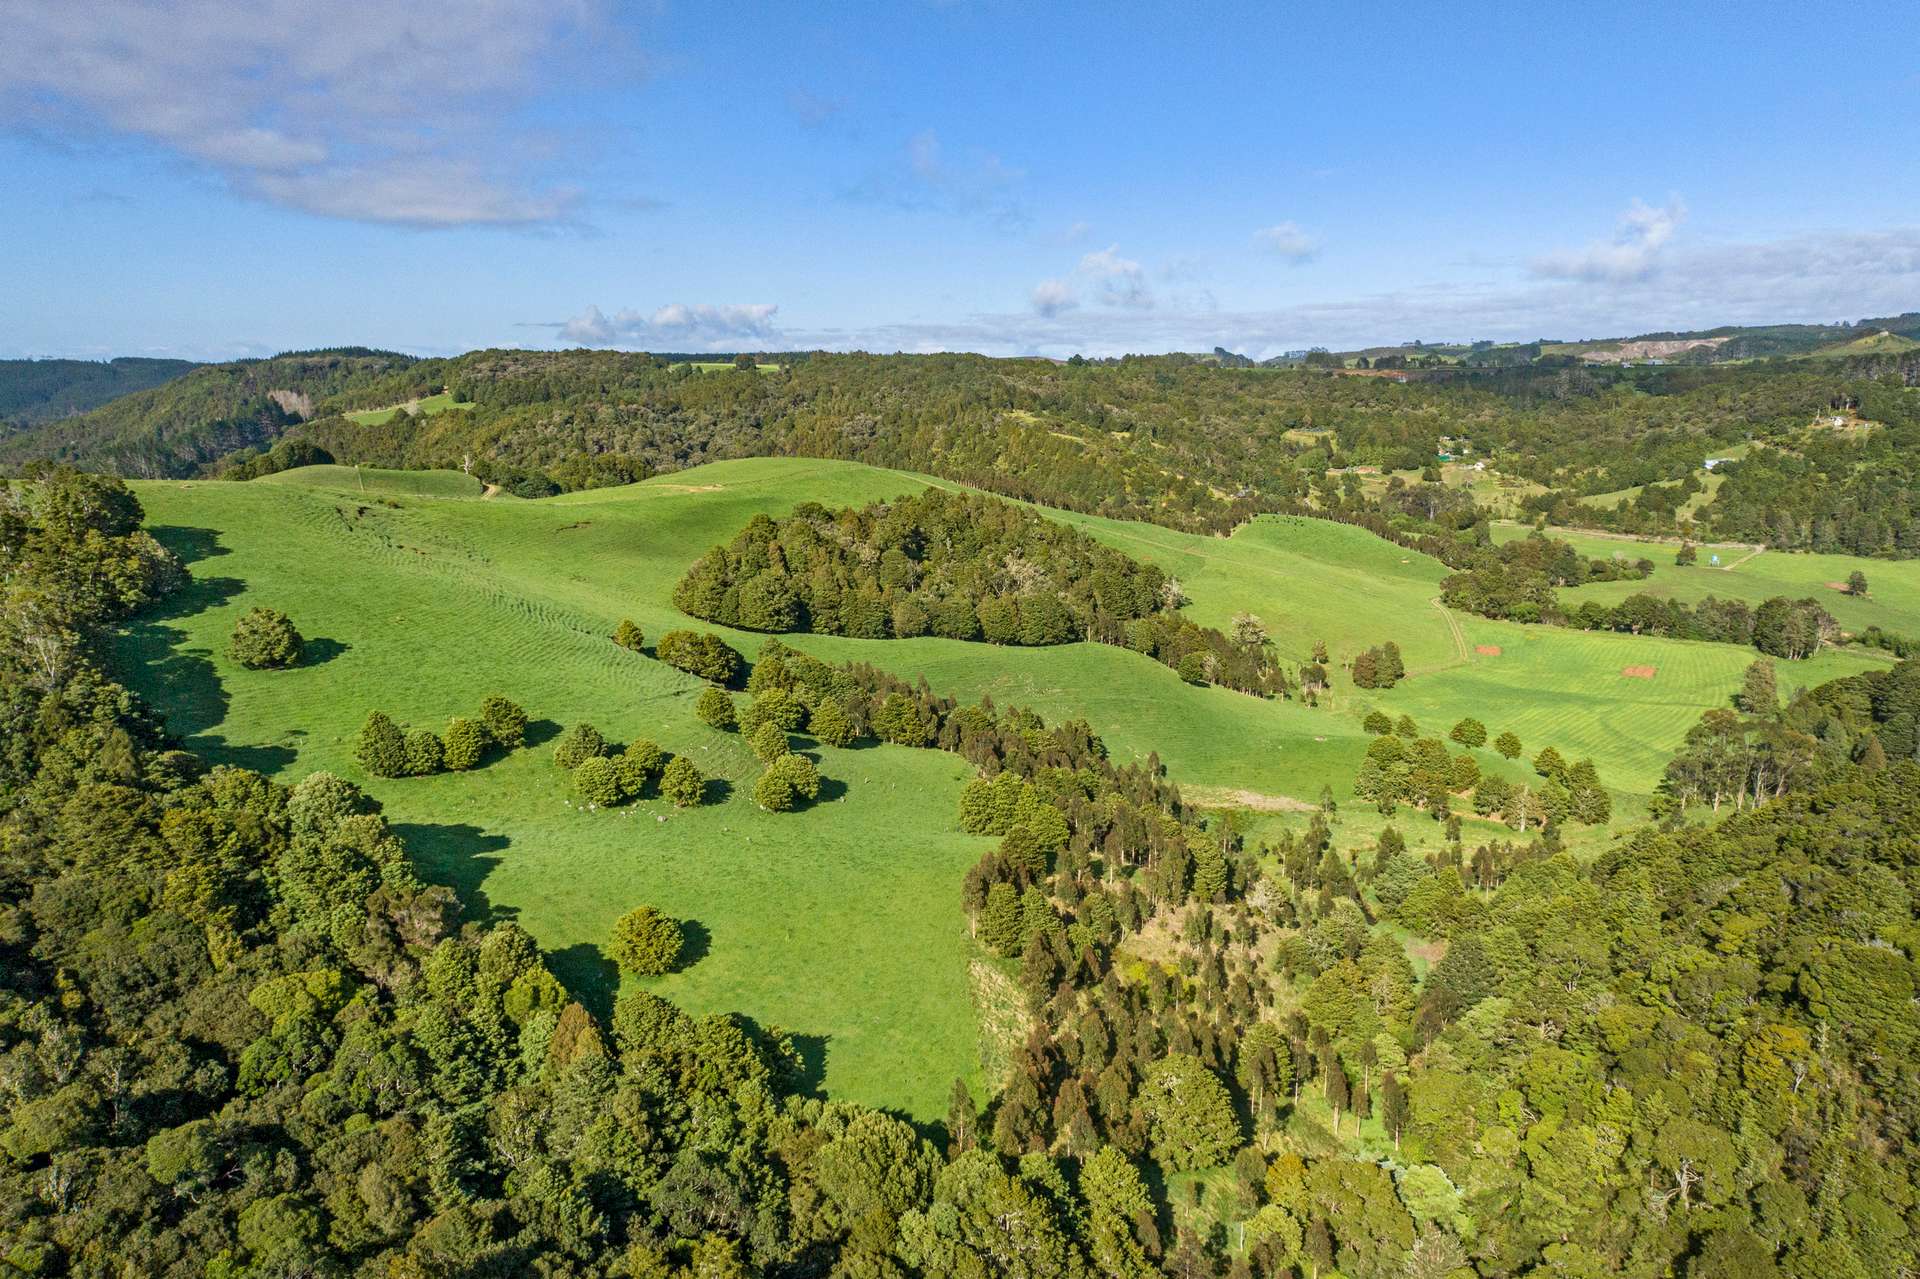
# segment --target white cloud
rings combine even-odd
[[[1098,300],[1107,306],[1142,310],[1154,308],[1155,302],[1147,283],[1144,269],[1139,262],[1119,256],[1117,243],[1105,249],[1084,255],[1079,265],[1079,274],[1090,281],[1097,292]]]
[[[1294,221],[1284,221],[1255,231],[1253,237],[1257,244],[1296,265],[1303,264],[1312,259],[1318,251],[1319,243]]]
[[[1666,205],[1654,208],[1636,199],[1620,217],[1613,240],[1593,242],[1583,248],[1546,254],[1531,263],[1533,274],[1546,278],[1592,282],[1623,282],[1641,279],[1652,273],[1662,252],[1687,217],[1687,209],[1679,197],[1672,197]]]
[[[0,45],[0,123],[84,136],[96,132],[139,138],[218,174],[242,195],[328,217],[421,226],[552,223],[565,217],[577,194],[543,185],[531,161],[547,149],[511,119],[513,110],[562,72],[567,56],[587,34],[602,35],[605,0],[359,0],[121,0],[106,4],[51,0],[11,0]],[[596,57],[620,56],[597,39]]]
[[[1008,229],[1026,225],[1028,216],[1019,196],[1026,174],[1005,164],[997,154],[974,148],[957,157],[950,156],[937,133],[929,128],[909,138],[895,161],[875,172],[846,193],[852,199],[888,204],[912,211],[930,211],[986,219]]]
[[[696,304],[672,303],[647,313],[625,308],[609,316],[591,304],[582,313],[556,326],[561,341],[579,346],[731,350],[743,345],[770,345],[779,334],[773,322],[778,307],[774,304]]]
[[[1061,278],[1052,278],[1042,281],[1031,290],[1030,302],[1034,311],[1043,316],[1051,318],[1078,306],[1078,298],[1070,283]]]
[[[787,333],[788,347],[880,350],[963,350],[995,355],[1100,355],[1225,347],[1262,357],[1316,344],[1342,349],[1412,340],[1510,340],[1599,338],[1735,324],[1822,322],[1912,311],[1920,297],[1920,226],[1882,231],[1813,233],[1774,241],[1699,247],[1673,246],[1663,254],[1659,271],[1626,280],[1507,282],[1426,286],[1255,311],[1210,311],[1201,302],[1173,299],[1163,308],[1042,309],[1037,302],[1026,312],[975,315],[953,322]]]

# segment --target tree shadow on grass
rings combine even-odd
[[[825,1097],[823,1088],[830,1035],[790,1033],[788,1037],[800,1059],[797,1078],[794,1082],[796,1091],[805,1096]]]
[[[552,741],[561,733],[563,727],[556,720],[544,719],[532,720],[527,724],[524,737],[524,746],[529,747],[536,747]]]
[[[703,806],[713,806],[726,803],[735,789],[733,782],[723,778],[711,777],[704,780],[701,802]]]
[[[674,965],[673,971],[682,972],[701,961],[710,953],[712,940],[710,930],[697,920],[685,919],[679,921],[682,933],[683,943],[679,956]]]
[[[547,967],[567,990],[604,1025],[609,1024],[620,981],[617,967],[598,946],[583,942],[559,950],[546,952]]]
[[[298,667],[309,667],[322,665],[349,651],[352,646],[343,642],[323,637],[304,640]]]
[[[149,534],[166,549],[173,553],[183,564],[190,564],[215,556],[229,554],[230,550],[220,545],[218,530],[191,526],[159,525],[148,529]]]
[[[511,842],[506,836],[486,833],[474,825],[396,822],[390,827],[406,848],[422,878],[454,888],[462,901],[465,917],[485,925],[515,918],[520,911],[517,907],[492,903],[482,886]]]
[[[835,778],[822,776],[819,797],[813,802],[820,803],[826,803],[835,801],[845,796],[849,792],[849,787],[845,781]]]

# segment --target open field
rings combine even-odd
[[[981,1076],[958,884],[986,842],[957,832],[951,814],[968,769],[952,755],[887,747],[817,753],[836,789],[800,815],[765,815],[743,794],[759,770],[734,737],[706,730],[691,715],[697,682],[605,639],[622,616],[656,636],[689,622],[669,602],[684,567],[757,513],[782,514],[807,498],[835,506],[894,496],[934,482],[904,473],[803,458],[717,463],[635,485],[532,502],[484,500],[466,475],[309,467],[250,483],[152,482],[135,485],[154,531],[191,562],[194,586],[119,642],[125,672],[193,749],[288,778],[326,767],[363,782],[382,800],[427,875],[459,886],[475,914],[517,917],[581,996],[604,1007],[615,979],[599,950],[619,913],[646,901],[696,922],[696,963],[653,985],[694,1011],[740,1011],[799,1035],[826,1091],[928,1117],[944,1112],[946,1079]],[[1224,539],[1053,511],[1051,515],[1180,576],[1198,621],[1225,626],[1243,609],[1263,617],[1283,655],[1302,660],[1323,639],[1337,664],[1388,638],[1401,644],[1412,677],[1391,692],[1356,691],[1342,674],[1321,708],[1186,685],[1160,664],[1108,645],[1008,649],[937,639],[874,641],[807,635],[789,641],[827,660],[866,660],[959,696],[1029,704],[1051,719],[1084,715],[1122,760],[1157,751],[1173,777],[1214,803],[1251,805],[1258,831],[1296,823],[1325,785],[1342,801],[1341,846],[1371,841],[1382,821],[1351,798],[1350,782],[1367,742],[1358,719],[1375,704],[1439,734],[1464,714],[1598,764],[1623,816],[1641,806],[1666,757],[1703,708],[1724,703],[1753,653],[1744,649],[1523,627],[1445,613],[1433,603],[1444,566],[1349,527],[1316,520],[1262,518]],[[351,738],[370,708],[434,729],[496,689],[523,703],[548,733],[585,718],[617,740],[648,735],[721,781],[725,802],[678,814],[651,800],[619,812],[581,812],[541,745],[463,775],[386,781],[364,778],[350,759]],[[290,672],[245,672],[223,653],[234,619],[256,603],[285,609],[312,642],[309,662]],[[1782,673],[1788,683],[1858,670],[1870,659],[1837,653]],[[1416,844],[1437,840],[1439,826],[1414,813],[1400,819]],[[1482,769],[1518,778],[1521,768],[1481,751]],[[727,638],[751,656],[767,637],[731,631]],[[1650,681],[1620,675],[1636,663],[1657,668]]]
[[[403,405],[351,412],[344,416],[359,425],[381,425],[388,421],[403,408],[417,415],[432,415],[452,409],[464,409],[470,406],[455,402],[450,391],[412,400]]]
[[[1673,564],[1677,544],[1594,534],[1555,528],[1549,534],[1567,540],[1589,556],[1623,555],[1633,560],[1645,556],[1657,565],[1653,575],[1646,580],[1593,583],[1564,592],[1571,603],[1592,599],[1611,604],[1641,592],[1694,604],[1709,595],[1757,604],[1771,596],[1814,597],[1849,631],[1858,632],[1873,624],[1905,636],[1920,635],[1920,560],[1869,560],[1851,556],[1768,550],[1754,553],[1753,546],[1699,543],[1699,563],[1686,569]],[[1855,598],[1837,589],[1855,569],[1867,575],[1869,595]],[[1502,542],[1527,535],[1523,526],[1495,525],[1494,538]],[[1713,554],[1720,555],[1722,566],[1709,565]]]

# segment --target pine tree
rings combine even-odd
[[[1020,952],[1022,941],[1020,901],[1012,884],[1001,881],[992,885],[988,892],[980,926],[981,939],[992,951],[1011,958]]]
[[[733,729],[738,722],[732,696],[717,685],[709,684],[703,690],[695,704],[695,715],[708,726],[724,731]]]
[[[956,1077],[950,1092],[950,1101],[947,1119],[947,1155],[950,1160],[976,1147],[978,1143],[978,1111],[967,1085],[963,1079]]]
[[[404,734],[385,713],[376,710],[369,714],[359,734],[355,748],[355,758],[371,775],[388,778],[405,776],[408,763],[407,744]]]

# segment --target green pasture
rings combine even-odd
[[[442,392],[408,401],[404,404],[374,409],[349,412],[345,416],[356,424],[372,426],[385,424],[404,408],[417,415],[432,415],[452,409],[467,409],[469,404],[455,402],[450,392]]]
[[[825,1091],[929,1118],[942,1114],[950,1078],[982,1079],[958,883],[987,842],[957,832],[952,813],[968,768],[948,754],[887,747],[816,751],[832,786],[823,802],[798,815],[766,815],[745,795],[759,769],[734,737],[703,728],[691,713],[699,683],[605,638],[630,616],[649,637],[693,622],[672,609],[671,589],[689,563],[759,513],[784,514],[806,499],[837,507],[895,496],[937,481],[853,464],[795,458],[723,462],[629,486],[529,502],[484,497],[469,476],[311,467],[250,482],[137,483],[153,531],[189,561],[193,585],[118,640],[121,669],[193,749],[291,780],[320,767],[357,779],[381,800],[426,875],[459,887],[475,918],[512,916],[530,930],[580,997],[604,1008],[617,981],[601,952],[615,917],[645,901],[693,922],[694,963],[652,985],[695,1012],[738,1011],[796,1034]],[[1152,660],[1102,644],[1022,650],[936,639],[868,641],[804,634],[787,641],[828,661],[864,660],[962,697],[1030,705],[1052,720],[1084,716],[1121,760],[1157,753],[1172,777],[1212,804],[1252,804],[1259,832],[1304,820],[1297,807],[1329,786],[1341,803],[1341,845],[1371,843],[1383,821],[1349,791],[1367,740],[1358,721],[1374,705],[1439,734],[1465,714],[1572,757],[1594,756],[1623,816],[1640,806],[1688,724],[1735,689],[1751,650],[1502,624],[1446,613],[1435,604],[1444,566],[1349,526],[1268,516],[1222,538],[1052,511],[1048,513],[1179,576],[1196,620],[1225,627],[1241,611],[1257,614],[1292,661],[1325,640],[1336,665],[1388,638],[1400,643],[1412,677],[1390,692],[1354,690],[1342,672],[1321,708],[1189,686]],[[710,807],[678,813],[653,800],[618,811],[582,811],[542,743],[465,774],[388,781],[364,777],[350,759],[352,737],[371,708],[435,730],[497,690],[526,705],[543,739],[584,718],[618,741],[648,735],[717,779]],[[239,614],[260,603],[288,611],[310,641],[308,661],[288,672],[247,672],[226,659],[225,640]],[[1860,668],[1867,658],[1835,653],[1782,672],[1789,685]],[[1438,837],[1438,825],[1407,811],[1397,820],[1418,844]],[[1482,750],[1482,768],[1519,777],[1521,768]],[[750,657],[768,637],[725,632]],[[1653,681],[1620,676],[1633,663],[1657,666]]]

